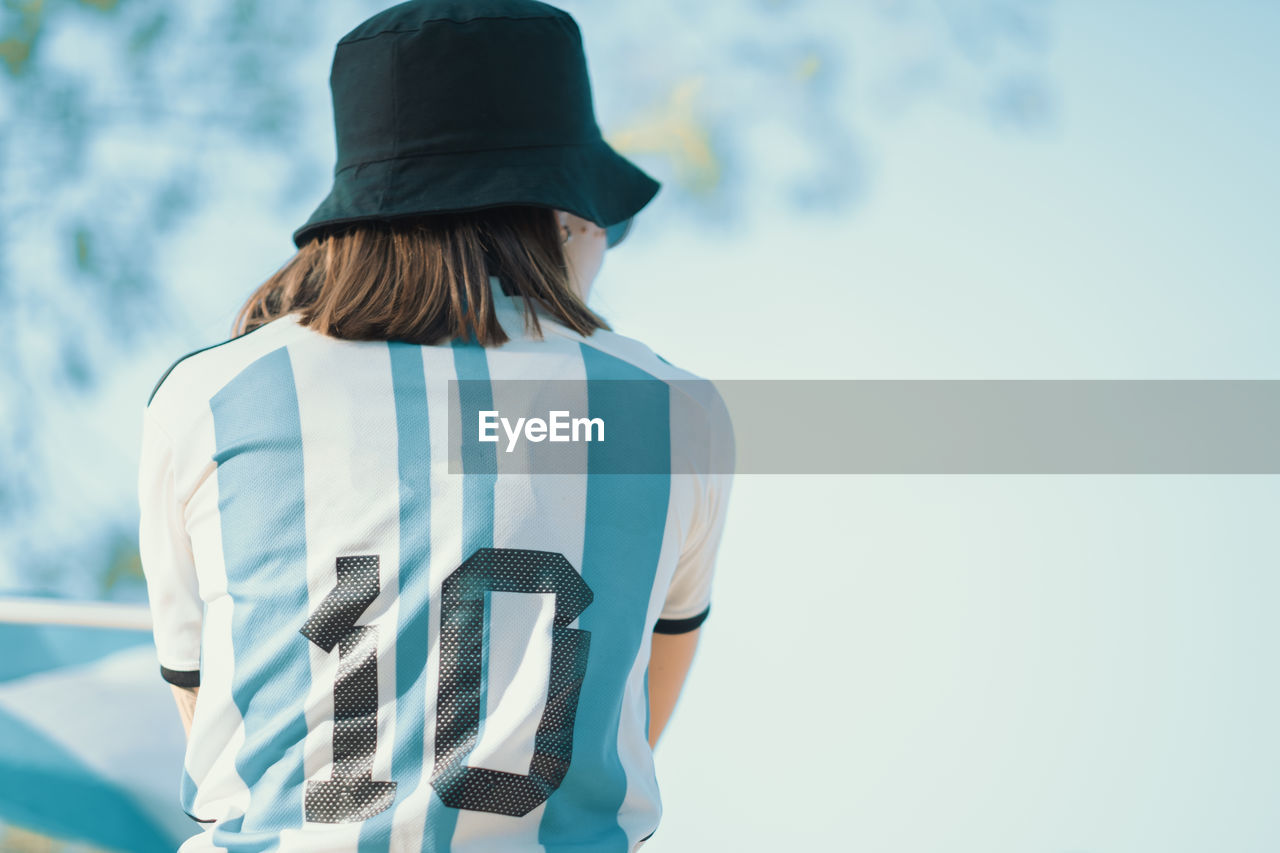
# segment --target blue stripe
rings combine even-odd
[[[182,771],[179,789],[179,799],[183,809],[188,816],[198,819],[200,815],[196,812],[195,801],[198,795],[198,786],[184,766]]]
[[[250,790],[249,812],[244,819],[227,822],[214,830],[214,841],[231,853],[257,853],[276,848],[281,829],[302,827],[304,790],[303,745],[307,730],[301,699],[311,686],[308,642],[298,631],[307,618],[306,541],[301,428],[295,383],[287,349],[279,348],[253,363],[212,398],[222,539],[229,594],[233,602],[232,627],[233,666],[232,698],[244,722],[245,740],[236,758],[236,770]]]
[[[607,441],[588,444],[588,483],[582,576],[594,593],[594,601],[580,617],[579,627],[591,632],[590,652],[575,724],[572,760],[565,780],[548,800],[538,834],[547,851],[626,851],[629,845],[616,817],[626,794],[626,776],[616,746],[626,684],[641,645],[665,528],[670,490],[670,473],[634,475],[598,472],[637,470],[670,472],[669,388],[635,366],[583,344],[581,348],[587,376],[589,417],[602,417],[610,430]]]
[[[388,343],[397,428],[400,541],[398,611],[396,646],[396,741],[392,759],[392,775],[401,798],[418,787],[423,770],[427,661],[429,643],[430,477],[430,448],[429,413],[421,347],[401,342]],[[372,818],[361,827],[359,853],[390,850],[392,819],[398,805]]]
[[[496,445],[466,442],[462,444],[463,491],[463,560],[480,548],[493,547],[494,496],[497,468]],[[494,409],[486,351],[477,344],[454,341],[453,347],[455,366],[458,380],[460,417],[463,424],[477,424],[479,411]]]
[[[463,471],[462,550],[460,558],[465,559],[481,547],[493,547],[494,504],[497,466],[496,450],[492,444],[463,443],[462,466]],[[452,346],[458,383],[461,423],[475,423],[481,410],[491,410],[493,406],[486,350],[473,342],[454,341]],[[437,795],[433,795],[421,850],[444,853],[450,849],[458,815],[458,811],[444,805]]]

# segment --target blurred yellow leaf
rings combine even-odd
[[[31,43],[18,38],[11,37],[0,41],[0,58],[6,65],[10,74],[16,75],[21,73],[30,55]]]
[[[721,175],[720,162],[714,151],[708,131],[697,115],[696,103],[704,82],[701,76],[678,81],[665,102],[649,112],[639,116],[630,124],[609,135],[609,143],[624,154],[656,154],[668,158],[672,163],[678,182],[693,193],[708,193],[718,186]]]
[[[7,34],[0,42],[0,60],[3,60],[10,73],[15,76],[21,74],[30,58],[33,45],[41,27],[43,16],[44,0],[29,0],[10,4],[19,13],[20,17],[14,33]]]
[[[815,54],[809,54],[799,63],[796,69],[796,76],[801,80],[806,80],[810,79],[816,75],[820,69],[822,62],[820,57]]]
[[[140,581],[144,579],[139,551],[137,544],[131,540],[121,539],[114,547],[109,558],[106,570],[102,579],[102,590],[104,594],[108,594],[120,583],[127,580]]]

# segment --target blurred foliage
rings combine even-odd
[[[316,38],[301,2],[176,4],[155,0],[4,0],[0,14],[0,327],[0,519],[19,525],[50,495],[42,472],[52,449],[42,445],[42,421],[57,417],[67,398],[92,392],[133,346],[172,316],[173,291],[157,281],[157,254],[163,242],[197,210],[219,178],[220,152],[229,148],[281,151],[298,145],[298,85],[285,70]]]

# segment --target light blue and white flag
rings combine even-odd
[[[159,677],[145,609],[108,605],[70,605],[44,601],[0,599],[0,821],[59,838],[132,853],[170,853],[199,829],[178,807],[177,793],[185,745],[182,727],[167,686]]]

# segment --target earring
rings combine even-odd
[[[564,237],[562,241],[562,245],[567,245],[571,241],[572,237],[572,233],[570,229],[567,224],[560,225],[564,235]]]

